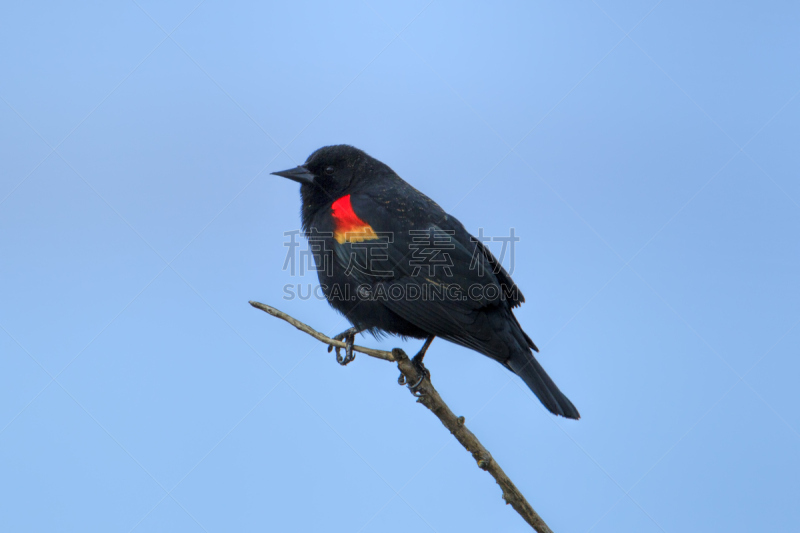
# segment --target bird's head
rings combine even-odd
[[[325,204],[354,191],[359,185],[368,181],[372,173],[382,164],[361,150],[348,145],[333,145],[320,148],[311,154],[305,163],[295,168],[272,173],[300,183],[304,204],[310,202],[320,207]]]

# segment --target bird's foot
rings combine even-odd
[[[343,358],[340,352],[342,348],[329,345],[328,350],[329,354],[335,347],[336,359],[340,365],[345,366],[355,359],[355,354],[353,349],[355,337],[355,335],[362,331],[354,327],[352,327],[331,338],[340,341],[344,341],[346,345],[345,350],[345,355]]]
[[[430,379],[430,373],[424,365],[423,360],[428,348],[435,337],[431,336],[426,341],[421,349],[410,361],[417,371],[419,375],[417,382],[413,384],[408,384],[409,390],[416,396],[422,395],[418,390],[418,389],[426,377]],[[405,377],[402,373],[398,379],[398,384],[403,385],[407,383]]]
[[[408,385],[409,390],[415,395],[419,395],[421,394],[418,389],[426,377],[430,379],[430,371],[424,366],[423,359],[425,354],[422,352],[414,356],[411,361],[419,375],[419,378],[416,383]]]

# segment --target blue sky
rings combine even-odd
[[[518,236],[514,277],[528,300],[516,316],[541,349],[540,361],[584,416],[576,423],[547,414],[521,381],[486,357],[436,340],[425,361],[442,396],[480,438],[555,532],[795,531],[800,520],[800,400],[796,383],[800,342],[800,132],[800,9],[790,3],[708,2],[461,3],[442,1],[323,3],[136,2],[35,3],[3,5],[0,27],[0,522],[13,531],[488,531],[527,531],[525,524],[501,499],[499,489],[435,419],[396,384],[396,367],[364,356],[342,369],[320,343],[248,306],[252,298],[278,307],[324,332],[335,334],[348,326],[323,300],[284,300],[284,285],[316,283],[314,272],[301,277],[284,270],[286,232],[299,228],[298,185],[268,173],[297,165],[319,146],[346,142],[367,150],[477,233]],[[357,342],[389,349],[400,341],[361,339]]]

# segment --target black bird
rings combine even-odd
[[[300,183],[302,225],[315,259],[321,287],[329,303],[354,325],[336,337],[348,343],[345,358],[336,357],[344,365],[353,360],[352,345],[356,333],[367,331],[377,336],[384,333],[427,340],[413,361],[423,369],[422,358],[435,336],[477,351],[499,362],[522,378],[550,412],[576,420],[581,416],[568,398],[562,393],[533,356],[538,349],[521,327],[512,310],[525,301],[523,296],[499,261],[453,217],[447,214],[440,206],[399,177],[391,168],[358,149],[346,144],[318,148],[301,167],[273,173]]]

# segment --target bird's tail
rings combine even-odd
[[[506,363],[508,367],[522,379],[550,412],[567,418],[580,419],[580,414],[572,403],[558,388],[533,355],[530,349],[524,349],[515,353]]]

